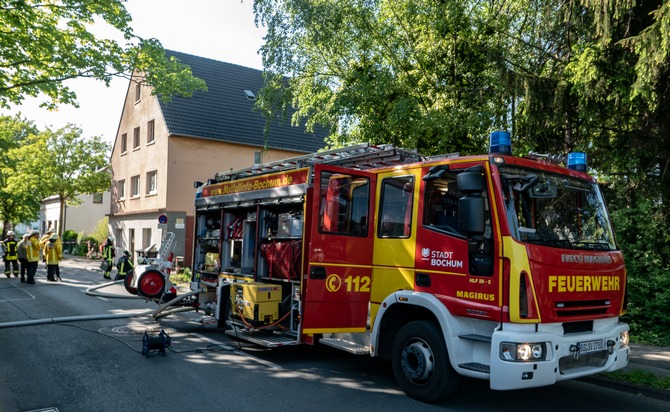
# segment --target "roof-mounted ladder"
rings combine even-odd
[[[361,170],[379,167],[423,161],[423,156],[414,151],[398,148],[391,144],[379,145],[373,145],[366,143],[358,145],[300,156],[231,171],[216,173],[215,178],[216,182],[221,182],[270,173],[292,170],[319,164],[326,164],[352,168]]]

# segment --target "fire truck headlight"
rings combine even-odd
[[[546,359],[546,343],[520,343],[502,342],[500,348],[500,359],[507,361],[516,361],[521,362],[534,361],[538,361]]]
[[[624,331],[620,333],[620,340],[621,348],[625,348],[629,346],[629,333],[628,331]]]

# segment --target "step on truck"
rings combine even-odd
[[[626,307],[626,271],[601,191],[595,179],[587,174],[585,153],[569,153],[566,168],[552,155],[512,156],[509,133],[493,132],[489,154],[476,156],[445,155],[428,157],[390,145],[362,144],[216,174],[205,183],[197,182],[193,288],[195,307],[212,318],[232,336],[266,347],[323,343],[352,353],[389,359],[398,385],[412,398],[433,403],[455,392],[460,376],[487,379],[494,390],[510,390],[550,385],[560,381],[621,369],[629,360],[628,326],[619,319]]]

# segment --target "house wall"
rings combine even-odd
[[[66,205],[66,215],[63,230],[72,230],[78,233],[83,231],[86,235],[93,233],[101,220],[105,217],[109,210],[111,193],[108,191],[102,192],[102,203],[93,203],[94,195],[87,194],[78,196],[82,203],[76,206],[70,205]]]
[[[191,266],[192,240],[195,189],[193,185],[194,181],[206,181],[220,171],[248,167],[254,163],[254,153],[261,150],[263,163],[300,155],[305,153],[277,150],[263,151],[262,148],[192,137],[170,136],[156,96],[150,96],[150,88],[141,87],[140,100],[136,99],[135,84],[130,81],[111,158],[112,182],[109,223],[110,234],[116,239],[117,257],[126,249],[136,258],[138,250],[154,244],[159,248],[166,231],[170,231],[176,234],[175,256],[183,257],[186,265]],[[147,194],[147,173],[151,171],[157,171],[157,190],[155,194]],[[138,196],[131,196],[131,180],[133,176],[140,176],[140,191]],[[155,125],[154,142],[147,143],[147,123],[153,119]],[[134,129],[140,126],[140,146],[133,148]],[[168,227],[159,227],[157,218],[162,214],[168,215]],[[125,197],[120,199],[117,184],[121,180],[125,181]],[[127,148],[123,151],[121,140],[124,132],[127,136]]]
[[[41,233],[45,233],[48,229],[54,227],[63,231],[68,230],[72,230],[78,233],[83,231],[86,235],[93,233],[99,223],[107,214],[109,210],[111,193],[108,191],[102,193],[102,203],[93,203],[94,195],[84,194],[78,197],[80,204],[76,205],[65,205],[65,223],[60,223],[60,203],[56,195],[42,200],[38,229]]]
[[[236,169],[249,167],[253,165],[255,152],[262,151],[262,162],[269,162],[295,156],[304,155],[304,153],[299,153],[272,149],[264,152],[261,148],[217,141],[171,136],[170,138],[168,159],[169,165],[168,175],[167,202],[169,210],[178,210],[185,211],[188,216],[194,216],[195,181],[205,182],[209,179],[214,177],[216,173]]]
[[[59,229],[60,211],[60,207],[58,199],[50,197],[43,200],[40,209],[40,221],[38,230],[42,233],[44,233],[50,228],[54,227]]]
[[[167,162],[168,132],[156,96],[151,96],[149,87],[141,87],[140,99],[136,101],[135,92],[135,83],[129,81],[129,87],[121,117],[117,136],[111,157],[112,173],[112,191],[111,214],[118,214],[135,213],[139,211],[160,210],[166,208],[167,180]],[[155,194],[147,194],[147,173],[151,171],[157,171],[157,190]],[[140,186],[138,195],[133,197],[131,185],[133,176],[139,176]],[[150,143],[147,140],[148,123],[154,120],[154,141]],[[121,199],[118,192],[118,183],[122,179],[125,183],[125,197]],[[140,143],[138,147],[134,147],[134,129],[139,127],[139,137]],[[123,133],[127,135],[127,146],[124,152],[121,142]]]

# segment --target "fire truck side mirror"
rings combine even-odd
[[[482,166],[476,166],[467,169],[457,175],[457,183],[459,191],[464,195],[459,200],[458,219],[459,232],[471,236],[480,236],[484,234],[485,230],[485,204],[482,196],[482,192],[485,188],[485,184]]]
[[[474,166],[476,167],[469,168],[457,175],[457,181],[458,189],[467,196],[471,194],[480,194],[484,190],[485,186],[483,171],[482,166]]]
[[[484,234],[485,230],[485,212],[484,199],[481,197],[472,197],[466,196],[459,199],[458,226],[458,231],[466,235],[475,236],[480,236]]]

